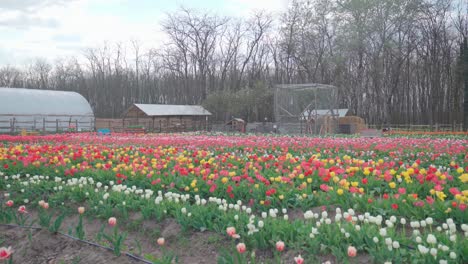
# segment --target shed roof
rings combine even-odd
[[[311,110],[311,114],[309,115],[314,116],[316,115],[319,116],[323,116],[332,115],[332,111],[335,116],[342,117],[346,116],[347,112],[348,114],[349,109],[319,109],[315,110]],[[308,117],[309,116],[308,112],[307,110],[302,113],[303,118],[304,117]]]
[[[226,125],[229,125],[233,123],[234,121],[242,123],[246,123],[245,122],[243,119],[239,118],[235,118],[231,119],[228,123],[227,121]]]
[[[142,111],[148,116],[208,116],[212,115],[210,112],[201,106],[197,105],[177,105],[155,104],[134,104],[134,107],[136,107]]]
[[[43,90],[19,88],[8,88],[0,87],[0,115],[43,115],[66,116],[94,116],[93,111],[87,100],[81,95],[75,92],[48,90]]]

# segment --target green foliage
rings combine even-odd
[[[57,233],[58,232],[63,221],[65,217],[65,214],[62,214],[58,216],[54,222],[49,228],[49,231],[53,233]]]
[[[152,255],[148,254],[146,254],[144,255],[145,259],[146,259],[156,264],[167,264],[178,263],[178,259],[176,255],[173,252],[164,250],[162,258],[157,258]]]
[[[102,233],[102,236],[112,245],[114,249],[114,253],[116,256],[120,256],[121,254],[122,246],[124,241],[127,236],[127,234],[123,232],[123,233],[118,230],[117,225],[116,227],[115,225],[114,230],[112,235],[105,234],[107,233]]]
[[[83,240],[85,236],[85,234],[83,226],[83,217],[80,213],[79,217],[79,221],[78,226],[77,224],[75,231],[76,229],[76,235],[79,239]]]
[[[39,224],[44,228],[49,228],[52,215],[48,213],[46,209],[39,208]]]
[[[273,114],[273,91],[269,89],[265,84],[259,82],[252,87],[243,89],[235,92],[229,91],[223,91],[209,95],[203,104],[207,109],[215,115],[215,119],[219,120],[223,120],[226,114],[230,114],[231,116],[243,118],[248,121],[262,121],[266,116],[269,120],[273,119],[272,112]]]

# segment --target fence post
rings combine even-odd
[[[56,133],[58,133],[59,125],[59,121],[60,120],[56,119]]]
[[[78,132],[78,120],[75,120],[75,132]]]
[[[14,130],[14,118],[12,119],[10,119],[10,133],[13,134]]]
[[[36,129],[36,120],[34,117],[33,121],[34,119],[33,124],[33,131],[37,130]]]
[[[45,118],[43,118],[43,134],[45,134],[46,130],[46,125]]]

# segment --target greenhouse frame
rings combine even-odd
[[[83,131],[94,131],[95,118],[92,108],[86,99],[80,93],[65,91],[45,90],[18,88],[6,88],[0,87],[0,133],[15,133],[29,131],[40,132],[44,133],[49,132],[57,133],[58,132]]]

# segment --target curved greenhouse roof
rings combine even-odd
[[[94,117],[93,111],[87,100],[81,95],[75,92],[62,91],[44,90],[17,88],[4,88],[0,87],[0,115],[8,115],[19,116],[23,115],[46,116],[83,116]]]

